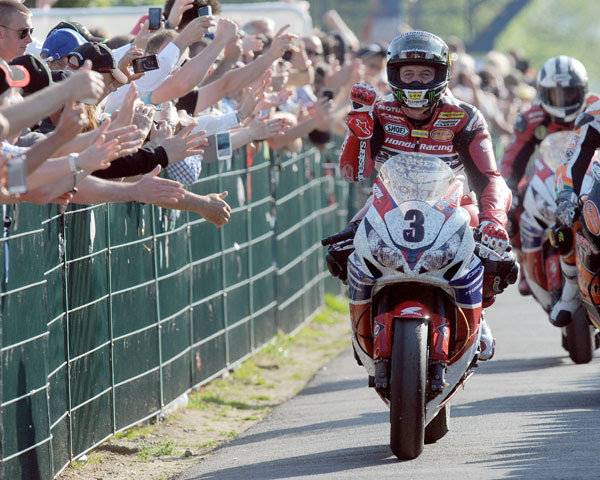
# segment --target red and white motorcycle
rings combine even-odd
[[[352,338],[356,359],[368,372],[370,385],[390,407],[391,449],[400,459],[413,459],[421,453],[425,443],[434,443],[448,431],[450,412],[448,403],[458,390],[471,376],[478,357],[481,333],[483,264],[478,254],[501,261],[506,260],[475,241],[469,213],[459,205],[463,194],[463,182],[441,158],[430,155],[406,152],[388,159],[382,167],[373,187],[373,203],[356,230],[354,240],[343,241],[344,232],[324,240],[324,244],[338,243],[329,248],[329,254],[342,259],[349,251],[347,279],[353,330]]]
[[[524,211],[520,218],[519,224],[521,240],[521,264],[533,296],[548,315],[560,297],[563,285],[559,252],[551,243],[551,231],[555,221],[556,200],[555,185],[555,171],[566,159],[565,152],[572,135],[571,131],[563,131],[548,135],[540,144],[534,163],[535,170],[525,193],[523,204]],[[580,307],[568,325],[562,327],[562,345],[576,364],[587,363],[592,360],[595,348],[595,332],[588,320],[585,310]],[[584,188],[589,188],[590,177],[586,177]]]

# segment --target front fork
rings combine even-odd
[[[418,301],[409,300],[400,303],[394,307],[392,311],[385,312],[376,316],[373,322],[373,357],[375,365],[375,375],[371,386],[384,395],[389,394],[390,362],[392,352],[393,332],[393,323],[396,318],[425,320],[429,323],[428,387],[428,395],[432,398],[439,394],[447,384],[444,379],[449,357],[450,331],[450,325],[446,316],[431,312],[428,306]]]

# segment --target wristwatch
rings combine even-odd
[[[80,168],[78,158],[78,153],[70,153],[68,157],[70,169],[73,174],[77,174],[83,172],[83,169]]]

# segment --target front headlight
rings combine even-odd
[[[461,244],[462,238],[461,232],[457,232],[449,238],[450,239],[439,248],[435,250],[428,251],[424,253],[421,259],[421,267],[425,270],[429,271],[440,270],[452,262],[456,256]]]
[[[371,253],[377,262],[385,266],[393,269],[397,269],[403,267],[402,253],[394,247],[390,247],[385,243],[373,228],[367,235],[367,240]]]

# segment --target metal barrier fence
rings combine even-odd
[[[154,416],[183,393],[214,378],[264,345],[280,330],[290,332],[307,319],[322,304],[324,291],[340,292],[340,283],[327,275],[320,239],[337,231],[345,224],[348,189],[325,161],[329,153],[312,149],[299,155],[277,158],[266,148],[250,162],[242,149],[230,161],[205,165],[201,180],[191,188],[198,193],[228,191],[232,214],[230,223],[220,230],[194,214],[134,203],[71,206],[65,214],[58,215],[56,206],[23,204],[4,208],[4,233],[0,242],[2,334],[1,339],[2,379],[2,464],[6,478],[54,478],[70,461],[119,431]]]

